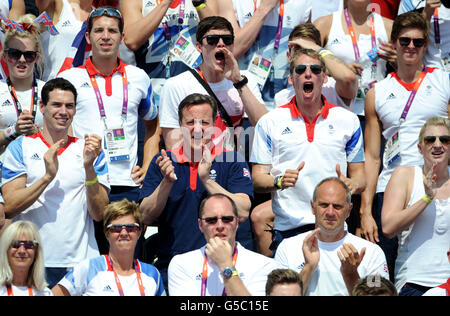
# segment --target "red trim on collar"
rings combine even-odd
[[[398,76],[397,72],[391,72],[390,75],[397,80],[399,84],[400,84],[408,91],[412,91],[418,79],[416,81],[409,83],[407,83],[401,80]],[[427,73],[431,73],[436,69],[438,69],[435,67],[428,67],[427,69]]]
[[[75,143],[78,139],[79,138],[73,137],[68,135],[68,140],[67,144],[63,147],[59,149],[58,154],[59,155],[60,155],[68,148],[71,143]],[[41,132],[38,132],[38,133],[31,135],[25,137],[35,138],[33,139],[40,138],[45,145],[49,148],[52,146],[44,139],[44,138]]]
[[[168,151],[172,153],[176,157],[177,161],[175,162],[183,164],[185,163],[189,163],[190,173],[190,190],[195,191],[197,187],[197,182],[198,168],[199,162],[191,162],[189,158],[184,154],[183,146],[181,144],[181,146]],[[213,161],[217,155],[221,152],[225,152],[225,149],[216,146],[212,148],[211,153],[211,160]]]
[[[94,76],[97,75],[101,76],[105,78],[105,88],[107,97],[112,95],[112,76],[117,72],[121,74],[125,73],[125,66],[127,66],[127,64],[123,62],[120,58],[118,58],[118,62],[119,62],[118,66],[114,68],[110,74],[106,75],[97,70],[97,68],[93,65],[92,61],[92,57],[91,57],[86,60],[86,61],[82,68],[85,68],[90,76]]]
[[[320,115],[326,120],[330,109],[338,106],[327,102],[326,98],[322,94],[322,100],[324,105],[320,113],[315,116],[311,123],[300,111],[297,106],[295,95],[288,104],[281,106],[283,108],[288,108],[290,111],[293,118],[297,118],[302,117],[305,123],[307,133],[308,141],[313,143],[314,139],[314,133],[315,125]]]

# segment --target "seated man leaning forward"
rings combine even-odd
[[[198,214],[198,225],[206,240],[207,244],[199,249],[175,256],[171,261],[168,269],[169,281],[169,293],[173,296],[183,295],[194,296],[233,296],[264,295],[267,276],[271,271],[277,268],[276,262],[272,259],[246,249],[236,242],[236,232],[239,225],[237,207],[233,200],[226,195],[218,193],[211,195],[202,201]],[[199,279],[199,271],[203,271]]]
[[[173,256],[179,254],[199,248],[205,243],[202,233],[198,230],[197,217],[199,205],[204,198],[211,194],[222,193],[231,197],[237,205],[239,221],[243,222],[248,218],[253,194],[252,182],[248,166],[243,157],[234,151],[225,152],[221,147],[213,146],[211,139],[214,132],[214,122],[217,115],[217,104],[210,96],[198,94],[191,94],[181,101],[178,109],[180,126],[183,132],[183,143],[181,147],[168,151],[161,150],[161,154],[156,155],[151,162],[140,193],[140,208],[143,214],[143,223],[149,225],[157,220],[159,238],[156,249],[158,260],[155,264],[166,283],[168,265]],[[242,241],[239,236],[240,229],[238,233],[238,240]]]
[[[293,269],[301,273],[304,293],[308,296],[346,296],[350,294],[358,281],[368,275],[378,275],[388,279],[388,273],[385,255],[379,246],[363,239],[355,236],[345,230],[345,220],[349,215],[352,207],[350,190],[342,180],[336,177],[330,177],[323,180],[316,186],[311,203],[312,211],[315,217],[315,230],[285,239],[281,242],[276,253],[275,258],[283,267]]]

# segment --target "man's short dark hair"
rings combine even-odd
[[[303,283],[301,279],[300,274],[295,271],[291,269],[274,269],[268,276],[266,284],[266,295],[269,296],[276,284],[290,284],[295,283],[299,285],[302,294],[303,288]]]
[[[398,296],[398,292],[393,283],[389,280],[379,275],[371,275],[359,280],[352,291],[351,296],[379,296],[383,295],[388,296]]]
[[[193,105],[208,104],[212,107],[212,112],[213,124],[215,120],[217,115],[217,104],[213,97],[208,96],[210,95],[205,95],[197,93],[194,93],[189,95],[183,99],[179,105],[178,110],[178,114],[179,120],[181,123],[183,116],[183,111],[185,108]]]
[[[204,212],[204,209],[206,202],[212,198],[216,198],[227,199],[231,204],[233,213],[237,218],[238,216],[238,211],[236,203],[228,196],[222,193],[215,193],[213,194],[212,194],[203,199],[199,207],[198,214],[198,218],[201,218]]]
[[[415,11],[410,11],[405,13],[398,15],[394,20],[391,33],[391,41],[394,42],[398,39],[399,35],[404,29],[409,28],[420,29],[423,33],[424,38],[428,43],[429,33],[429,26],[425,18],[419,13]]]
[[[302,37],[307,38],[308,38],[314,41],[317,45],[322,46],[321,41],[321,35],[319,30],[311,23],[305,23],[295,26],[294,28],[291,32],[288,39],[291,41],[294,39]]]
[[[225,29],[230,31],[231,35],[235,35],[234,34],[233,28],[230,22],[226,19],[220,16],[210,16],[200,21],[197,27],[196,36],[197,42],[200,42],[208,31],[212,29],[215,30],[223,30]]]
[[[93,25],[93,20],[98,17],[104,16],[108,17],[115,18],[119,21],[118,26],[119,26],[119,30],[121,34],[123,33],[124,25],[123,18],[119,10],[111,6],[103,6],[96,9],[92,10],[88,18],[87,23],[87,32],[90,33],[92,29]],[[104,11],[100,14],[102,15],[91,16],[93,12],[94,13],[101,12],[102,9]],[[117,11],[118,14],[111,15],[109,12],[113,13]]]
[[[42,89],[41,94],[41,99],[44,106],[48,103],[49,99],[49,95],[51,91],[57,89],[65,91],[71,91],[74,96],[74,101],[76,104],[77,96],[77,91],[76,89],[71,82],[63,78],[55,78],[46,82]]]

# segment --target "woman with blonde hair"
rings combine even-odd
[[[40,237],[36,225],[28,221],[17,221],[6,228],[0,239],[0,296],[51,296],[52,292],[47,286],[45,279],[45,272],[43,254]]]
[[[9,76],[4,80],[0,81],[0,153],[2,153],[7,145],[18,136],[35,134],[43,123],[42,115],[38,109],[40,97],[40,92],[45,82],[38,79],[43,70],[43,51],[39,29],[41,24],[33,23],[36,18],[33,14],[27,14],[18,18],[17,23],[21,24],[24,31],[11,28],[7,28],[3,41],[1,56],[8,66]]]

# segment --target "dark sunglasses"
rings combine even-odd
[[[213,225],[217,223],[219,219],[224,223],[227,224],[233,222],[236,217],[234,216],[223,216],[219,218],[220,217],[214,216],[216,217],[212,217],[200,218],[203,220],[207,223]]]
[[[401,46],[409,46],[409,45],[412,39],[413,43],[413,45],[418,48],[419,48],[425,45],[426,41],[424,38],[414,38],[414,39],[407,37],[401,37],[398,39]]]
[[[424,138],[424,142],[427,144],[434,144],[434,143],[436,140],[436,138],[440,138],[439,139],[441,143],[446,145],[450,143],[450,135],[444,135],[442,136],[425,136]]]
[[[322,65],[316,64],[308,65],[302,64],[298,64],[300,65],[295,66],[295,72],[299,75],[303,74],[306,70],[308,66],[313,74],[317,75],[321,73],[323,69]]]
[[[114,17],[119,19],[122,20],[122,16],[119,10],[113,8],[105,7],[101,7],[103,8],[98,8],[94,10],[91,11],[89,15],[89,19],[98,17],[103,16]]]
[[[208,44],[214,46],[212,45],[217,45],[221,37],[222,39],[224,44],[228,46],[233,44],[234,42],[234,35],[228,34],[225,34],[221,35],[207,35],[202,38],[202,39],[205,38]]]
[[[27,63],[31,63],[35,61],[37,57],[37,52],[35,51],[23,51],[16,49],[12,48],[8,48],[6,51],[7,57],[15,62],[19,60],[21,57],[23,55]]]
[[[124,229],[129,233],[138,231],[140,227],[141,226],[137,223],[133,223],[131,224],[109,224],[106,228],[115,233],[119,233]]]
[[[17,249],[21,247],[21,245],[23,245],[25,249],[34,249],[38,246],[38,242],[36,241],[32,241],[28,240],[24,241],[16,240],[17,241],[13,241],[10,246],[12,248]]]

